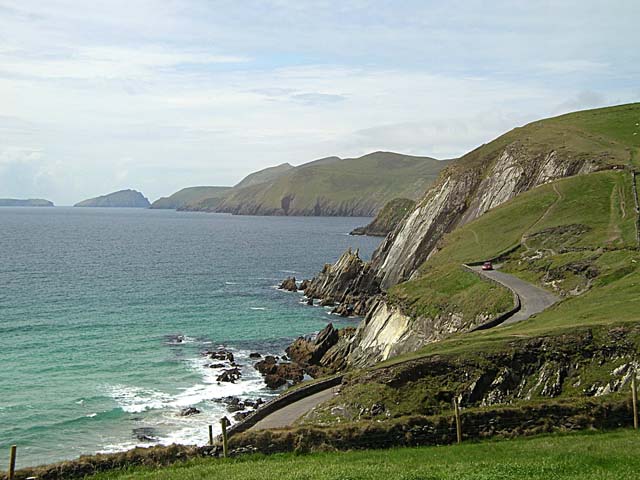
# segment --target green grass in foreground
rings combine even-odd
[[[505,441],[489,441],[450,446],[390,449],[302,455],[284,454],[268,456],[251,456],[229,460],[201,460],[161,469],[133,469],[128,472],[113,472],[92,477],[92,480],[125,480],[129,479],[166,480],[222,479],[229,480],[307,479],[311,480],[356,479],[368,480],[385,479],[425,479],[505,479],[520,478],[548,480],[553,479],[616,479],[636,478],[640,470],[640,433],[630,430],[620,430],[607,433],[581,433],[545,436]]]

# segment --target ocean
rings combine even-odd
[[[266,389],[249,356],[251,352],[280,355],[293,338],[317,332],[330,322],[337,326],[354,325],[357,320],[330,315],[328,309],[303,305],[301,294],[276,290],[280,281],[291,274],[300,279],[312,277],[326,263],[335,261],[346,248],[359,248],[363,258],[369,258],[380,239],[348,236],[348,231],[371,220],[365,218],[255,217],[138,209],[86,209],[58,207],[54,208],[0,208],[0,470],[6,469],[9,445],[18,444],[18,467],[36,465],[98,452],[113,452],[133,447],[175,443],[204,444],[208,440],[207,424],[213,424],[217,434],[220,416],[231,416],[217,399],[231,395],[246,399],[271,398],[275,392]],[[237,384],[215,382],[220,370],[207,367],[212,362],[200,352],[225,347],[233,352],[243,374]],[[184,418],[178,414],[185,407],[196,407],[202,413]]]

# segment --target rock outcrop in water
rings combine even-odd
[[[298,291],[298,289],[297,282],[295,277],[288,277],[280,284],[279,289],[294,292]]]
[[[151,204],[148,199],[139,192],[135,190],[128,189],[115,192],[105,195],[85,200],[74,205],[74,207],[108,207],[131,208],[149,208]]]

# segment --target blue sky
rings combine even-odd
[[[152,200],[189,185],[232,185],[253,170],[284,162],[298,164],[328,155],[357,156],[380,149],[445,158],[456,157],[514,127],[535,119],[579,109],[640,100],[640,46],[637,33],[640,23],[640,1],[450,1],[446,2],[345,0],[195,1],[112,0],[103,2],[0,0],[0,197],[44,197],[63,205],[122,188],[137,188]]]

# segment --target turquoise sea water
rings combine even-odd
[[[10,444],[18,444],[18,466],[41,464],[97,451],[113,451],[157,443],[206,443],[208,425],[227,413],[214,399],[230,395],[268,398],[269,394],[247,356],[251,351],[280,354],[292,338],[317,331],[331,321],[340,326],[356,321],[329,315],[324,308],[303,306],[300,294],[284,293],[273,287],[286,276],[294,275],[299,279],[311,277],[324,263],[333,261],[348,247],[359,248],[367,258],[380,240],[368,237],[350,237],[346,233],[369,220],[360,218],[247,217],[134,209],[0,208],[0,470],[6,467],[6,452]],[[242,366],[243,378],[236,384],[216,384],[217,372],[199,352],[221,346],[231,349]],[[203,413],[190,417],[179,417],[179,410],[194,405]],[[185,342],[176,342],[176,335],[184,335]],[[151,439],[143,442],[138,438],[142,433]]]

